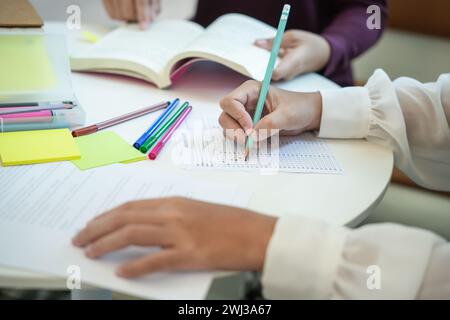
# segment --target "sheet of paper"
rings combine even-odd
[[[68,129],[54,129],[52,130],[46,130],[24,131],[10,132],[0,133],[0,155],[3,167],[4,166],[50,162],[57,161],[80,159],[80,152],[74,139]]]
[[[114,132],[110,131],[101,131],[94,134],[74,138],[81,152],[81,159],[71,161],[80,169],[84,170],[121,162],[133,162],[146,159],[146,156],[130,145],[122,138]]]
[[[96,260],[87,259],[81,250],[71,245],[71,238],[88,220],[104,211],[130,200],[177,195],[213,202],[239,206],[245,206],[250,195],[234,185],[224,185],[178,177],[147,166],[134,166],[114,165],[87,171],[80,171],[70,163],[61,162],[49,164],[2,168],[0,172],[0,232],[0,264],[57,275],[66,278],[75,267],[80,270],[82,283],[110,289],[145,298],[164,299],[204,299],[215,273],[205,272],[184,272],[156,273],[133,280],[125,280],[115,276],[115,269],[120,262],[140,254],[155,252],[158,248],[129,248]]]
[[[245,151],[243,145],[238,144],[224,137],[223,130],[217,122],[217,118],[203,117],[205,118],[192,118],[187,123],[187,130],[181,131],[177,136],[178,146],[189,149],[182,154],[186,154],[183,166],[192,169],[200,169],[254,171],[263,171],[267,173],[280,171],[285,172],[330,174],[342,174],[343,170],[336,159],[325,141],[316,137],[314,133],[307,133],[297,136],[280,136],[278,140],[273,138],[271,143],[261,146],[257,150],[253,149],[247,162],[244,158]]]

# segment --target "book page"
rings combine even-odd
[[[263,38],[270,38],[275,36],[276,29],[268,25],[253,18],[239,14],[228,14],[219,18],[206,28],[205,32],[184,49],[193,55],[200,53],[200,56],[225,64],[223,60],[231,61],[235,66],[227,65],[235,69],[245,69],[247,75],[259,80],[263,79],[265,71],[270,55],[269,51],[259,48],[254,45],[255,40]]]
[[[87,67],[90,69],[119,69],[118,66],[123,64],[111,63],[111,60],[128,62],[132,65],[139,65],[144,66],[157,74],[161,75],[169,60],[182,50],[203,32],[204,28],[195,23],[181,20],[160,20],[152,23],[147,30],[142,30],[136,25],[127,25],[119,28],[109,34],[85,51],[73,55],[72,59],[77,66],[77,60],[84,59],[97,60]],[[122,69],[128,69],[125,65]]]

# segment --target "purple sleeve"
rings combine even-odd
[[[351,60],[372,46],[380,37],[387,22],[387,0],[337,0],[329,3],[335,7],[336,14],[330,25],[322,32],[322,36],[328,41],[331,47],[331,56],[329,61],[323,72],[324,76],[330,76],[339,68],[350,67]],[[367,9],[371,5],[379,5],[381,16],[381,29],[369,29],[366,23],[368,18],[371,14],[366,13]]]

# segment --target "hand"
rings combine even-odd
[[[160,0],[103,0],[104,5],[107,11],[111,18],[120,20],[131,21],[137,21],[142,29],[146,29],[151,22],[156,19],[157,16],[160,12]]]
[[[118,275],[124,277],[134,277],[153,272],[185,269],[262,270],[265,257],[266,248],[274,228],[276,218],[262,215],[243,209],[175,197],[160,199],[130,202],[103,214],[91,221],[73,240],[74,245],[85,248],[85,254],[92,259],[132,245],[154,247],[160,247],[161,251],[122,264],[117,271]]]
[[[330,59],[331,49],[329,44],[326,39],[319,35],[310,32],[298,30],[289,30],[285,32],[279,52],[280,60],[271,78],[276,81],[284,79],[287,80],[291,79],[298,75],[305,73],[318,71],[324,68]],[[255,45],[267,50],[271,50],[273,45],[273,39],[263,39],[255,41]]]
[[[320,93],[301,93],[288,91],[273,87],[270,87],[266,100],[264,108],[263,116],[254,128],[252,119],[259,96],[261,84],[260,82],[249,80],[220,100],[220,105],[223,111],[218,121],[225,130],[226,135],[230,138],[237,139],[239,143],[244,143],[246,136],[262,129],[266,129],[268,134],[255,134],[255,139],[260,140],[272,135],[281,130],[279,134],[290,135],[294,135],[299,134],[304,131],[315,130],[319,129],[322,109],[322,103]]]

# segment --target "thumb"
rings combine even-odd
[[[272,49],[274,38],[271,38],[267,39],[257,39],[254,44],[258,47],[265,49],[270,51]]]

